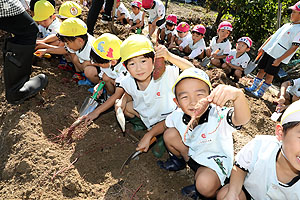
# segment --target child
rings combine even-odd
[[[281,112],[285,109],[286,106],[300,99],[300,78],[296,79],[295,79],[283,82],[281,85],[280,91],[278,95],[278,99],[279,98],[277,101],[278,104],[276,108],[276,111]]]
[[[92,112],[82,118],[86,124],[90,123],[102,113],[112,107],[117,99],[120,99],[124,92],[123,88],[119,86],[121,78],[127,74],[127,70],[121,62],[120,53],[120,46],[122,42],[118,37],[109,33],[103,34],[93,42],[90,56],[94,66],[100,67],[101,71],[99,75],[101,79],[105,82],[105,87],[108,95],[112,95],[104,103],[99,106]],[[95,89],[99,86],[97,85]]]
[[[39,30],[39,37],[40,39],[36,41],[37,46],[36,49],[45,48],[49,47],[49,45],[58,45],[59,42],[55,36],[57,32],[55,31],[59,29],[61,23],[60,22],[56,17],[54,13],[55,13],[55,10],[53,6],[49,1],[45,0],[41,0],[35,3],[34,11],[35,9],[35,14],[33,18],[39,25],[38,24]]]
[[[264,52],[264,53],[258,64],[259,71],[256,77],[253,82],[252,86],[244,89],[253,95],[258,98],[260,98],[264,95],[265,91],[269,88],[273,80],[275,74],[277,74],[280,68],[283,64],[287,64],[291,58],[292,58],[300,44],[300,1],[293,6],[289,8],[292,9],[291,18],[292,23],[288,23],[283,26],[274,33],[263,45],[259,50],[259,52]],[[258,90],[259,85],[266,74],[264,82]]]
[[[164,127],[164,121],[167,115],[174,111],[176,107],[172,100],[174,96],[171,91],[171,86],[175,81],[179,74],[179,69],[184,70],[190,67],[193,67],[192,63],[169,52],[163,45],[157,46],[155,56],[151,41],[142,35],[131,35],[122,43],[120,52],[121,54],[122,61],[126,67],[130,74],[128,74],[120,81],[120,85],[125,91],[125,93],[117,103],[115,109],[121,107],[127,117],[132,118],[136,117],[140,118],[147,128],[148,131],[141,140],[138,145],[137,150],[146,151],[148,150],[151,138],[160,134],[163,133]],[[156,58],[161,57],[175,65],[171,66],[166,66],[165,71],[159,79],[155,80],[152,78],[154,59],[154,55]]]
[[[165,45],[168,49],[168,47],[171,43],[172,37],[174,42],[175,35],[176,33],[177,17],[176,15],[170,14],[167,18],[165,23],[159,27],[159,28],[157,31],[157,38],[156,43],[164,45],[165,41],[166,43]]]
[[[135,33],[139,34],[141,33],[144,26],[144,16],[142,10],[141,12],[142,3],[136,0],[132,2],[131,3],[132,13],[130,14],[129,23],[131,27],[130,26],[129,30],[133,30]]]
[[[300,175],[300,146],[299,142],[300,134],[300,101],[298,100],[289,106],[282,116],[281,120],[281,124],[276,125],[275,130],[276,136],[264,135],[257,136],[245,146],[242,149],[236,156],[236,161],[231,174],[230,183],[222,188],[218,194],[218,199],[226,200],[233,199],[247,200],[254,199],[290,199],[288,200],[300,199],[300,183],[299,179]]]
[[[163,3],[159,0],[142,0],[142,6],[149,15],[148,23],[149,29],[149,33],[147,37],[150,39],[152,35],[156,29],[156,26],[159,27],[165,22],[165,7]]]
[[[247,66],[249,61],[250,61],[250,58],[247,53],[252,45],[252,41],[251,38],[247,37],[242,37],[238,39],[236,47],[236,50],[231,50],[229,54],[226,58],[226,62],[222,64],[222,68],[223,68],[228,77],[233,76],[234,80],[234,82],[238,82],[241,77],[244,76],[244,70]]]
[[[192,41],[192,36],[190,32],[189,33],[190,25],[185,22],[180,22],[176,28],[176,32],[174,40],[171,40],[171,44],[169,45],[169,49],[175,48],[179,48],[183,42],[183,44],[186,43],[188,43]]]
[[[60,19],[64,20],[71,17],[76,17],[80,18],[82,11],[82,9],[80,5],[75,2],[71,1],[67,1],[63,3],[62,4],[59,9],[59,15]]]
[[[208,57],[212,56],[212,58],[210,62],[213,65],[217,67],[221,67],[221,66],[224,62],[224,60],[229,53],[231,49],[231,44],[228,38],[228,37],[232,31],[232,26],[230,22],[224,21],[219,24],[217,32],[217,36],[213,37],[210,43],[210,45],[208,49],[206,49],[206,56]],[[214,53],[218,50],[219,50],[218,53]]]
[[[129,23],[129,16],[130,18],[129,12],[123,3],[120,2],[120,0],[117,0],[115,14],[116,21],[122,23],[120,24],[124,25]]]
[[[187,54],[189,54],[189,55],[184,57],[184,58],[189,59],[193,59],[197,58],[202,59],[204,56],[204,52],[205,48],[206,48],[204,39],[203,38],[206,31],[206,28],[202,25],[197,25],[193,28],[192,33],[192,40],[187,40],[180,44],[179,50],[183,51]]]
[[[166,162],[158,161],[158,165],[162,168],[167,170],[174,171],[180,170],[184,168],[187,162],[191,169],[195,171],[195,186],[188,186],[182,189],[182,194],[187,195],[191,192],[195,194],[197,190],[204,198],[213,198],[220,187],[229,176],[231,171],[233,159],[233,142],[232,133],[250,120],[250,110],[245,96],[241,90],[231,86],[220,85],[213,90],[207,74],[199,68],[195,69],[188,69],[181,73],[174,85],[172,90],[176,97],[174,100],[179,109],[176,110],[168,116],[165,122],[167,129],[164,133],[164,140],[167,148],[173,154]],[[203,111],[196,116],[198,102],[203,100],[207,103],[201,107]],[[223,107],[228,100],[232,100],[234,108],[229,108]],[[187,126],[193,116],[197,118],[187,130]]]

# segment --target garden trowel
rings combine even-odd
[[[260,58],[263,52],[261,50],[261,53],[260,51],[254,61],[250,61],[244,71],[245,75],[248,75],[249,74],[256,68],[258,59]]]
[[[98,105],[98,102],[96,101],[99,91],[104,87],[105,83],[103,80],[102,82],[100,82],[96,92],[90,97],[87,97],[82,105],[80,109],[79,114],[80,117],[88,114],[94,110]]]
[[[199,64],[203,67],[206,67],[210,61],[212,57],[212,56],[208,57],[205,57],[201,63]],[[219,49],[217,49],[214,53],[218,54],[217,53],[221,50]]]
[[[137,157],[137,156],[143,152],[143,150],[138,150],[140,151],[136,151],[131,154],[125,161],[121,167],[120,172],[121,174],[125,166],[129,164],[131,160],[132,160]],[[151,145],[157,140],[156,137],[153,137],[150,142],[150,143],[149,147]]]

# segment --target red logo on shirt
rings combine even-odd
[[[290,32],[287,32],[287,34],[290,34]]]
[[[206,138],[206,134],[204,133],[202,134],[201,135],[202,138]]]
[[[157,96],[160,96],[160,92],[157,92]]]

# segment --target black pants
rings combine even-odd
[[[100,11],[104,3],[104,0],[92,0],[92,4],[89,10],[87,20],[87,32],[92,35],[93,35],[94,27],[98,18]],[[106,2],[104,10],[106,15],[111,16],[111,13],[114,2],[114,0],[106,0]]]
[[[14,34],[14,36],[10,41],[16,44],[27,45],[32,45],[36,43],[37,34],[39,30],[38,31],[38,27],[36,23],[28,13],[24,11],[24,12],[18,15],[10,17],[6,17],[0,18],[0,29],[8,32]]]

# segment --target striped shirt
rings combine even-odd
[[[22,13],[26,10],[25,9],[22,4],[19,0],[0,0],[0,18],[7,17],[9,17],[21,14]]]

